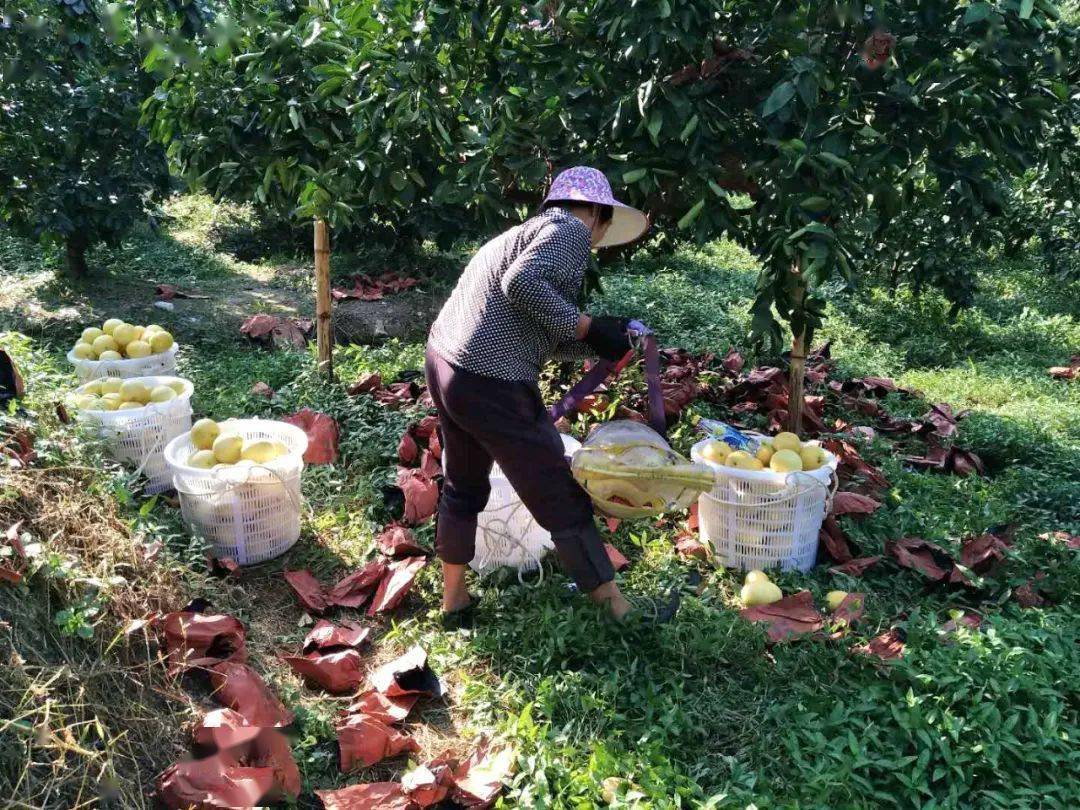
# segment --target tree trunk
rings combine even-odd
[[[333,365],[332,360],[333,338],[329,271],[330,253],[328,229],[325,220],[317,219],[314,223],[314,243],[316,290],[316,328],[318,363],[319,372],[329,379],[333,379]]]
[[[74,278],[83,278],[87,272],[86,252],[88,247],[88,241],[84,233],[79,230],[68,235],[66,242],[66,266],[68,274]]]
[[[804,393],[805,368],[807,351],[805,326],[798,335],[793,335],[793,340],[789,368],[789,411],[788,428],[791,432],[801,436],[802,430],[802,419],[805,401]],[[796,310],[801,310],[806,290],[800,267],[796,264],[792,269],[792,273],[796,278],[796,285],[792,295]]]

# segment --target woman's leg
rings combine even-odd
[[[438,430],[441,445],[444,480],[438,511],[436,530],[436,553],[442,563],[444,581],[442,607],[446,614],[468,607],[470,600],[466,584],[467,566],[474,556],[478,514],[484,509],[490,494],[489,478],[492,465],[491,456],[469,433],[458,425],[445,406],[445,390],[452,378],[452,367],[429,355],[425,369],[430,392],[439,416]]]

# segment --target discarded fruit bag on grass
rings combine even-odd
[[[283,417],[282,421],[299,427],[307,434],[308,444],[302,460],[307,464],[332,464],[337,460],[338,454],[339,430],[337,423],[331,416],[304,408],[292,416]]]
[[[298,674],[308,682],[316,684],[332,694],[340,694],[355,690],[363,680],[363,665],[361,655],[353,648],[327,653],[313,652],[300,656],[287,656],[282,659]]]
[[[190,808],[246,808],[259,806],[264,798],[273,792],[275,785],[275,771],[269,767],[245,767],[232,764],[227,757],[216,755],[204,759],[184,761],[171,766],[158,778],[157,797],[165,807],[186,810]]]
[[[231,662],[225,662],[212,668],[210,678],[214,692],[213,696],[219,703],[234,710],[252,726],[283,727],[290,725],[295,717],[288,711],[259,675],[247,665]]]
[[[679,509],[686,509],[699,494],[712,488],[714,481],[713,471],[705,465],[691,463],[674,451],[662,436],[648,426],[629,420],[617,420],[603,425],[590,436],[573,458],[572,471],[575,478],[591,497],[599,510],[614,517],[625,518],[651,517]]]
[[[227,661],[242,663],[246,661],[245,632],[243,624],[232,616],[224,615],[210,615],[188,611],[178,611],[163,615],[160,620],[169,662],[170,671],[175,674],[186,669],[211,666]]]
[[[380,720],[364,715],[354,715],[345,719],[338,727],[339,763],[341,771],[346,772],[358,767],[369,767],[385,759],[406,752],[415,752],[420,750],[419,744],[412,738],[392,728]]]
[[[417,644],[398,658],[376,669],[370,676],[370,683],[377,691],[388,697],[393,698],[408,695],[426,695],[438,698],[442,693],[441,681],[427,663],[427,652]]]
[[[337,790],[315,791],[326,810],[416,810],[417,806],[404,792],[401,784],[393,782],[380,782],[353,785]]]

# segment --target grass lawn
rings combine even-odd
[[[965,478],[908,469],[891,434],[880,434],[862,453],[890,478],[882,509],[862,520],[840,519],[859,555],[882,555],[885,542],[913,534],[958,552],[962,538],[1013,523],[1016,538],[1005,562],[973,588],[940,588],[886,558],[859,579],[828,573],[828,565],[776,578],[786,594],[808,588],[819,605],[833,588],[866,592],[866,614],[845,638],[768,645],[763,630],[738,616],[739,576],[677,555],[671,542],[682,521],[622,523],[612,540],[632,562],[620,580],[630,593],[649,593],[685,582],[692,567],[702,575],[701,587],[688,587],[677,622],[657,629],[616,627],[568,589],[568,580],[549,563],[541,580],[496,574],[476,585],[482,601],[473,631],[445,633],[437,621],[438,572],[429,564],[402,608],[377,623],[369,662],[378,664],[419,641],[448,687],[445,700],[422,702],[404,726],[421,744],[418,762],[449,748],[465,752],[484,730],[514,743],[518,769],[499,806],[528,808],[669,807],[849,808],[878,807],[1065,808],[1080,805],[1080,551],[1038,536],[1050,531],[1080,532],[1080,383],[1053,380],[1046,371],[1080,350],[1080,284],[1046,276],[1034,258],[984,258],[977,305],[951,324],[940,296],[867,287],[836,298],[822,339],[831,339],[836,378],[885,375],[968,414],[955,441],[983,457],[987,474]],[[239,261],[221,235],[247,234],[244,213],[183,196],[170,203],[167,223],[90,256],[98,274],[76,285],[56,274],[54,260],[27,243],[0,236],[0,343],[16,357],[27,380],[26,410],[6,418],[36,430],[39,459],[30,470],[0,472],[0,529],[19,520],[44,553],[39,568],[19,586],[0,583],[0,793],[19,807],[111,806],[151,807],[153,777],[188,751],[190,723],[211,703],[192,679],[171,683],[141,633],[124,634],[127,621],[201,597],[246,623],[252,662],[298,717],[292,746],[305,782],[299,807],[319,807],[312,790],[399,777],[409,768],[403,757],[348,776],[338,772],[333,720],[344,701],[305,687],[277,657],[295,650],[306,631],[303,612],[280,575],[284,568],[308,567],[325,582],[375,555],[373,536],[392,518],[382,488],[394,479],[398,438],[418,411],[393,411],[345,392],[345,384],[371,369],[388,378],[423,364],[420,344],[338,348],[336,384],[316,379],[312,354],[254,348],[236,329],[243,316],[257,312],[311,314],[309,260],[254,249]],[[166,326],[181,344],[179,373],[195,382],[195,416],[282,415],[306,406],[334,415],[342,430],[340,463],[307,469],[302,540],[284,558],[229,578],[210,574],[203,544],[189,536],[168,498],[149,498],[76,427],[59,423],[53,405],[74,382],[64,355],[82,328],[113,316]],[[733,345],[753,360],[745,337],[755,274],[753,259],[735,245],[720,243],[664,256],[643,254],[607,278],[591,309],[639,317],[657,329],[664,344],[723,354]],[[848,651],[893,627],[906,637],[905,655],[889,664]],[[155,310],[152,285],[165,282],[211,296]],[[336,268],[382,270],[393,257],[363,253],[335,257]],[[1047,606],[1022,609],[1013,592],[1036,575]],[[940,627],[959,609],[983,616],[981,629],[945,632]],[[890,394],[885,405],[897,416],[921,414],[927,404]],[[440,286],[457,255],[428,255]],[[257,381],[278,392],[272,403],[248,393]],[[724,417],[725,410],[699,402],[689,411]],[[682,450],[691,440],[686,424],[673,432]],[[430,545],[433,531],[425,525],[416,535]]]

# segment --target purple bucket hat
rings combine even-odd
[[[612,221],[604,237],[596,247],[609,247],[634,241],[648,229],[648,220],[641,211],[625,204],[614,198],[609,181],[601,171],[587,166],[580,166],[564,170],[555,179],[543,203],[568,201],[606,205],[613,207]]]

